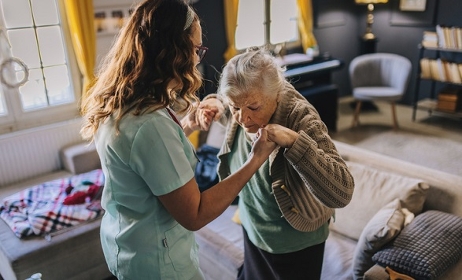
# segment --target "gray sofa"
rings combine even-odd
[[[432,209],[454,214],[459,221],[462,216],[462,177],[444,173],[382,155],[339,142],[335,142],[340,153],[350,166],[356,184],[355,193],[351,202],[347,207],[337,210],[335,220],[331,224],[331,232],[326,244],[322,279],[389,279],[389,275],[384,266],[375,263],[371,258],[377,252],[384,252],[387,245],[393,247],[393,242],[408,229],[412,228],[419,219],[415,219]],[[240,226],[231,220],[235,214],[236,206],[231,206],[222,215],[205,227],[195,233],[199,244],[200,264],[208,280],[236,279],[237,270],[243,261],[242,231]],[[402,217],[400,226],[397,230],[387,224],[381,225],[377,232],[377,219],[381,218],[380,214],[396,203],[400,205],[398,211],[393,208],[393,213],[401,213]],[[461,280],[462,271],[462,246],[451,244],[459,254],[455,256],[456,264],[449,267],[439,279]],[[354,271],[358,274],[357,268],[362,265],[363,274],[354,277]],[[365,234],[373,229],[376,222],[374,236]],[[460,238],[462,230],[458,229],[454,233]],[[371,237],[389,238],[372,241]],[[368,266],[364,266],[364,259],[368,260]],[[404,226],[404,217],[409,224]],[[437,249],[438,253],[447,249]],[[427,257],[423,257],[417,261],[423,261]],[[400,208],[405,208],[411,211],[405,211]],[[386,231],[386,236],[380,236]],[[434,240],[425,243],[431,244]]]
[[[46,240],[43,236],[28,237],[23,239],[16,237],[10,227],[0,218],[0,277],[6,280],[25,279],[36,273],[41,273],[43,278],[48,280],[75,279],[87,280],[92,279],[105,279],[112,275],[109,271],[105,262],[100,243],[99,234],[100,218],[51,234]],[[28,187],[55,179],[68,177],[77,174],[100,168],[99,158],[94,147],[83,143],[66,147],[61,150],[62,170],[48,174],[23,182],[0,188],[0,200]]]

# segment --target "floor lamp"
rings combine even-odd
[[[357,4],[367,4],[367,9],[368,11],[366,24],[367,22],[365,34],[363,36],[363,40],[372,40],[376,39],[376,37],[372,32],[372,25],[374,21],[373,10],[374,12],[374,4],[379,4],[386,3],[389,1],[387,0],[355,0],[356,5]]]
[[[355,0],[355,3],[361,5],[367,5],[366,31],[365,31],[364,35],[360,37],[361,47],[360,54],[375,53],[376,51],[377,37],[373,34],[372,30],[372,26],[374,21],[373,10],[374,12],[374,4],[383,4],[388,2],[388,0]],[[369,101],[362,104],[361,110],[366,111],[374,111],[378,110],[377,106],[373,102]],[[353,102],[349,105],[353,108],[357,107],[356,106],[356,102]]]

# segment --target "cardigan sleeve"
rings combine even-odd
[[[285,150],[284,155],[293,168],[298,174],[313,195],[322,203],[326,206],[332,208],[341,208],[346,206],[350,201],[352,197],[354,188],[354,180],[345,162],[341,157],[338,152],[328,133],[325,125],[312,105],[308,103],[308,106],[299,103],[295,106],[287,120],[291,129],[298,132],[299,136],[291,148]]]

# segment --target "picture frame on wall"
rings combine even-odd
[[[431,27],[435,25],[436,12],[435,8],[438,0],[402,0],[398,1],[392,1],[391,11],[390,16],[390,24],[393,26],[410,26]],[[402,3],[407,2],[409,3]]]
[[[426,0],[400,0],[400,5],[399,7],[400,11],[411,11],[422,12],[426,10]]]

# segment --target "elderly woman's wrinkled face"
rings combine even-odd
[[[229,107],[234,119],[249,133],[256,133],[259,128],[268,124],[277,107],[277,95],[270,95],[266,94],[260,90],[249,91],[236,96],[229,97]]]

